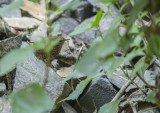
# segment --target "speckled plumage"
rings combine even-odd
[[[65,40],[64,36],[65,38],[64,34],[60,33],[62,34],[59,34],[55,36],[54,35],[52,39],[54,40],[59,39],[59,42],[55,45],[51,51],[50,56],[50,62],[58,56],[62,47]],[[35,56],[39,59],[45,62],[46,64],[47,62],[47,55],[44,50],[40,49],[35,51]]]

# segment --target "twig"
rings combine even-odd
[[[129,80],[125,83],[127,84],[124,84],[120,90],[112,100],[113,101],[114,101],[120,98],[124,92],[132,82],[131,81],[131,80]],[[136,78],[135,76],[132,80],[134,80]]]
[[[131,107],[133,111],[133,113],[137,113],[137,110],[135,104],[131,101],[129,102]]]
[[[144,79],[144,77],[143,79],[139,73],[136,73],[136,74],[142,81],[145,85],[152,89],[153,88],[155,87],[147,83]],[[130,63],[132,66],[132,68],[135,68],[134,64],[130,61]]]
[[[147,95],[146,92],[145,92],[134,82],[135,81],[131,79],[129,75],[125,72],[121,66],[120,67],[121,69],[128,79],[131,80],[132,83],[139,89],[146,95]]]
[[[128,81],[128,80],[120,75],[119,75],[115,73],[112,74],[126,81]]]

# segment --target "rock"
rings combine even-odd
[[[93,28],[90,30],[84,31],[84,32],[77,35],[73,36],[73,38],[77,43],[78,44],[82,42],[80,41],[85,41],[83,42],[89,45],[90,45],[90,44],[95,38],[99,36],[98,33],[99,35],[97,28]],[[106,16],[107,17],[102,17],[102,19],[101,19],[99,24],[100,28],[100,29],[102,33],[103,34],[107,33],[107,32],[111,25],[112,21],[116,18],[118,17],[116,16],[120,16],[120,15],[116,9],[112,9],[114,13],[111,13]],[[92,17],[88,19],[87,19],[84,21],[79,25],[75,28],[75,30],[83,26],[87,23],[92,22],[90,21],[94,21],[95,16],[93,17]],[[123,34],[124,32],[123,28],[120,28],[119,32],[121,33],[119,34]]]
[[[155,84],[155,78],[156,74],[153,73],[155,72],[148,70],[146,70],[144,74],[144,79],[145,79],[148,84],[149,82],[149,84],[154,86]],[[120,77],[115,76],[111,76],[113,77],[109,78],[109,81],[117,87],[120,88],[126,83],[126,81]],[[145,84],[137,77],[134,81],[136,84],[137,82],[137,85],[141,87],[142,86]],[[113,73],[119,74],[117,75],[123,75],[121,76],[127,79],[124,74],[122,70],[118,69],[120,70],[118,70]],[[126,93],[127,92],[132,89],[137,88],[135,85],[131,84],[130,84],[128,88],[126,89]],[[132,71],[130,69],[129,71],[128,69],[128,73],[130,76]]]
[[[6,4],[8,4],[12,2],[14,0],[0,0],[0,8],[1,6],[1,5]]]
[[[11,110],[11,106],[10,101],[3,98],[0,98],[0,112],[3,113],[12,113]]]
[[[120,75],[123,77],[124,79],[121,78],[121,77],[117,76],[114,75],[112,77],[108,78],[111,83],[114,84],[116,87],[120,89],[126,83],[126,80],[128,80],[125,76],[122,70],[119,69],[114,72],[115,74]],[[129,74],[130,75],[132,71],[131,70],[127,70]],[[126,80],[125,80],[126,79]]]
[[[59,8],[60,7],[61,7],[70,1],[71,0],[54,0],[54,2],[55,6]]]
[[[126,5],[122,11],[123,14],[128,14],[129,13],[131,8],[130,7],[129,5]],[[122,0],[118,0],[118,4],[120,5],[121,8],[124,4],[124,1]]]
[[[64,108],[65,113],[77,113],[74,108],[71,107],[68,103],[64,102],[62,104],[63,110]]]
[[[110,27],[113,20],[119,16],[121,16],[121,15],[115,6],[111,4],[110,5],[106,5],[100,2],[98,1],[100,0],[88,0],[93,6],[103,10],[105,14],[106,13],[110,11],[112,11],[112,12],[108,14],[104,19],[103,16],[99,24],[100,25],[100,29],[103,35],[104,34],[108,31],[108,30]],[[119,34],[124,34],[124,28],[120,27],[119,32],[121,33]]]
[[[156,76],[153,71],[146,70],[144,74],[144,80],[149,84],[154,86],[155,84],[155,78]],[[135,84],[136,82],[138,86],[141,87],[144,85],[145,85],[139,78],[138,76],[134,81],[135,81]],[[137,88],[135,85],[131,84],[130,85],[126,90],[126,92],[127,92],[132,89]]]
[[[1,97],[5,94],[6,88],[6,87],[5,83],[0,83],[0,97]]]
[[[71,17],[72,14],[70,10],[66,10],[63,14],[62,12],[62,16]]]
[[[21,10],[20,9],[16,9],[11,11],[10,11],[4,14],[2,14],[2,17],[11,18],[18,17],[22,17],[21,12]],[[1,7],[0,9],[1,11]]]
[[[117,8],[113,5],[111,3],[110,5],[106,5],[101,2],[99,0],[88,0],[95,7],[99,9],[102,9],[105,13],[112,10],[112,14],[116,15],[115,14],[119,14]],[[116,13],[114,14],[114,13]]]
[[[92,28],[94,29],[84,31],[84,32],[77,35],[73,36],[73,40],[75,40],[76,44],[80,44],[82,41],[87,44],[90,45],[91,42],[95,39],[98,34],[96,28]],[[75,30],[85,25],[85,24],[90,22],[93,21],[94,17],[90,17],[92,18],[87,19],[84,21],[79,25],[75,28]]]
[[[33,57],[26,60],[22,63],[17,66],[16,76],[15,78],[14,91],[15,91],[28,85],[29,84],[36,82],[42,85],[45,78],[46,67],[45,63],[38,59],[34,56]],[[47,92],[50,96],[53,101],[53,105],[54,104],[62,99],[63,99],[68,96],[71,91],[71,89],[68,84],[69,83],[65,83],[63,79],[58,76],[50,67],[48,70],[48,75],[49,75],[48,79],[48,83],[47,83],[45,88]]]
[[[10,51],[12,50],[20,47],[22,43],[22,36],[20,35],[17,36],[8,38],[4,40],[1,40],[0,43],[0,52],[1,50],[0,58],[1,58]]]
[[[67,34],[71,33],[74,29],[79,23],[77,21],[70,17],[62,17],[60,18],[56,21],[54,22],[52,26],[54,30],[54,26],[57,24],[60,24],[60,31],[63,33]]]
[[[152,102],[147,102],[146,99],[146,95],[145,95],[139,90],[137,90],[129,94],[126,93],[126,96],[124,98],[129,96],[131,97],[125,100],[120,102],[119,106],[119,110],[118,108],[117,113],[132,113],[131,102],[134,104],[137,111],[137,112],[146,113],[159,113],[157,109],[156,108],[149,110],[149,108],[152,108],[156,106],[157,105],[150,103]],[[151,91],[152,90],[146,90],[146,92],[148,95]],[[145,111],[146,110],[148,111]]]
[[[112,13],[108,14],[104,19],[103,16],[99,24],[100,28],[100,29],[102,33],[103,34],[107,33],[107,32],[110,27],[113,20],[119,16],[121,15],[115,13]],[[120,34],[123,34],[120,32],[124,32],[121,30],[119,30]],[[120,29],[122,29],[121,27]]]
[[[116,91],[110,83],[107,78],[99,77],[101,78],[96,78],[93,80],[92,81],[88,88],[86,89],[84,93],[78,100],[79,104],[80,104],[82,109],[82,113],[92,113],[96,110],[94,109],[99,109],[102,105],[107,103],[110,102],[115,95],[117,91]],[[75,109],[79,112],[81,111],[79,110],[77,105],[75,105]]]
[[[91,17],[92,15],[93,17],[93,6],[87,1],[81,1],[78,6],[78,7],[73,13],[73,17],[77,19],[77,20],[81,22],[87,18]]]
[[[10,18],[15,17],[21,17],[21,13],[20,9],[16,9],[14,10],[8,11],[8,12],[2,15],[2,17],[6,17]],[[14,0],[0,0],[0,11],[2,7],[3,8],[7,6],[9,5],[7,4],[9,4]]]
[[[6,87],[4,83],[0,83],[0,91],[5,91],[6,89]]]
[[[20,47],[22,43],[22,36],[20,35],[18,35],[14,37],[10,37],[4,40],[1,40],[0,43],[0,52],[1,50],[0,58],[1,58],[9,52],[12,51],[12,50]],[[8,90],[12,90],[13,88],[12,86],[14,81],[13,80],[13,79],[15,75],[15,70],[13,67],[13,70],[9,72],[5,75],[0,77],[0,82],[4,82],[6,85],[6,89]]]

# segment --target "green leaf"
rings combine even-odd
[[[16,65],[17,64],[21,62],[27,58],[33,55],[33,53],[34,49],[30,47],[26,48],[22,48],[13,50],[4,56],[0,61],[0,76],[1,76],[12,70]]]
[[[80,2],[80,0],[74,0],[72,1],[68,4],[62,7],[61,8],[61,9],[66,10],[75,10],[78,6],[78,5]]]
[[[117,2],[119,0],[97,0],[105,4],[112,3],[113,4]]]
[[[159,52],[160,48],[160,35],[151,35],[151,36],[148,42],[147,51],[149,54],[149,55],[153,55],[160,56],[160,50]]]
[[[81,26],[82,27],[77,28],[72,32],[68,35],[70,36],[73,36],[81,33],[91,28],[91,23],[87,23]]]
[[[88,84],[92,79],[90,78],[88,78],[80,82],[80,84],[78,84],[76,88],[69,96],[70,97],[68,97],[61,101],[71,100],[74,100],[78,98],[79,96],[83,91]]]
[[[106,59],[105,60],[103,64],[103,66],[107,73],[108,77],[111,77],[113,72],[122,64],[124,64],[131,60],[135,57],[137,56],[141,56],[145,54],[143,53],[142,49],[136,49],[138,50],[135,49],[133,50],[129,53],[128,53],[126,57],[122,56],[119,58],[114,58],[113,56],[109,57]]]
[[[53,32],[52,30],[52,35],[53,35],[59,32],[60,30],[61,25],[60,24],[56,24],[54,27]]]
[[[53,105],[53,102],[52,101],[46,93],[44,89],[38,84],[31,84],[26,87],[22,89],[17,91],[13,94],[12,93],[11,98],[12,112],[15,113],[43,113],[47,112],[47,111],[52,109]]]
[[[138,34],[139,32],[138,27],[135,25],[133,25],[130,30],[129,33],[132,34]]]
[[[28,0],[33,2],[35,3],[38,3],[38,0]]]
[[[100,26],[99,25],[99,23],[103,15],[103,11],[101,9],[97,14],[94,21],[91,22],[92,24],[91,28],[96,27]]]
[[[131,47],[135,47],[134,46],[140,47],[140,44],[142,40],[142,36],[138,35],[137,35],[134,40],[132,44],[131,43]]]
[[[148,16],[147,14],[149,13],[146,11],[143,12],[142,11],[139,18],[141,19],[145,16],[149,17]]]
[[[23,0],[15,0],[15,1],[11,3],[11,4],[6,6],[5,8],[1,8],[0,11],[0,15],[3,16],[1,15],[7,13],[7,12],[15,9],[20,7],[24,5],[24,4]]]
[[[118,100],[111,102],[110,102],[106,104],[101,107],[98,113],[115,113],[121,100],[119,98]]]
[[[97,70],[100,65],[100,63],[97,58],[95,54],[95,50],[96,48],[95,47],[97,46],[92,46],[92,47],[88,49],[88,50],[80,60],[77,65],[76,67],[78,71],[82,73],[87,75],[91,75],[97,72]]]
[[[95,50],[97,58],[98,57],[103,58],[108,56],[114,53],[117,49],[118,45],[117,40],[118,42],[118,38],[119,34],[118,36],[119,32],[118,30],[119,29],[115,30],[111,33],[108,34],[110,35],[107,35],[101,43],[97,44],[96,50]]]
[[[131,11],[129,19],[127,25],[127,30],[131,30],[130,29],[136,19],[138,13],[143,10],[148,3],[148,0],[135,0],[135,4]]]
[[[156,56],[152,56],[147,64],[146,61],[144,65],[138,73],[143,77],[145,72],[150,65],[154,63],[153,62],[156,60]]]
[[[130,51],[129,55],[128,53],[123,62],[124,63],[125,63],[131,60],[137,56],[143,56],[144,54],[143,49],[139,48],[140,49],[133,49],[131,53]]]
[[[120,16],[116,18],[112,21],[111,26],[107,32],[104,36],[104,39],[100,42],[102,43],[97,44],[97,47],[94,48],[96,48],[95,52],[96,50],[96,56],[102,58],[106,57],[112,54],[113,53],[114,53],[118,46],[119,30],[118,31],[117,25],[121,20],[123,17],[124,16]]]
[[[147,102],[151,102],[151,103],[155,104],[155,101],[156,91],[153,91],[147,95],[146,100]]]
[[[127,1],[120,7],[119,12],[122,12],[124,8],[128,5],[128,2]]]
[[[141,70],[141,69],[145,64],[145,58],[147,57],[143,57],[135,64],[134,68],[135,67],[132,71],[131,77],[133,78],[133,77],[137,76],[136,73]]]
[[[156,24],[160,22],[160,16],[156,18],[155,17],[155,22]]]
[[[74,100],[78,98],[79,96],[83,91],[90,81],[93,80],[93,79],[104,75],[104,73],[96,73],[96,74],[88,76],[87,78],[79,83],[76,88],[68,97],[61,101],[60,102],[68,100]]]
[[[135,65],[134,67],[136,67],[132,70],[131,77],[135,77],[137,72],[138,74],[139,72],[140,76],[144,76],[144,74],[147,68],[155,61],[156,57],[154,55],[153,57],[150,61],[149,63],[146,63],[145,59],[146,61],[146,57],[142,57]]]
[[[98,38],[95,38],[92,42],[90,46],[91,46],[91,47],[96,45],[97,44],[102,42],[104,40],[100,37],[96,37]]]

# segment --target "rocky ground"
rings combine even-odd
[[[112,5],[106,6],[100,3],[95,0],[84,0],[80,2],[80,3],[77,9],[73,11],[66,11],[60,15],[57,19],[53,21],[52,26],[52,30],[57,24],[61,25],[60,31],[65,34],[70,39],[67,44],[63,46],[60,54],[64,54],[68,56],[69,59],[73,60],[73,63],[66,63],[67,61],[62,60],[59,58],[53,60],[52,63],[55,68],[56,66],[56,73],[53,69],[49,68],[49,73],[48,82],[45,88],[47,92],[51,98],[54,104],[55,104],[62,99],[66,98],[74,89],[80,81],[85,79],[85,76],[79,73],[72,79],[64,82],[65,73],[69,72],[68,73],[72,72],[75,65],[74,59],[77,59],[79,55],[78,52],[74,52],[80,50],[83,44],[85,45],[85,48],[88,48],[91,43],[95,38],[99,36],[99,34],[96,28],[93,28],[77,35],[70,37],[67,35],[76,29],[80,28],[88,22],[93,20],[95,16],[99,9],[102,9],[105,13],[110,10],[114,11],[100,21],[100,28],[103,34],[108,31],[112,21],[114,19],[119,15],[122,15],[118,11],[116,6]],[[101,106],[111,101],[120,90],[128,81],[126,77],[113,76],[109,79],[106,75],[92,80],[77,100],[78,101],[69,101],[63,102],[57,105],[57,109],[51,112],[56,113],[96,113]],[[16,72],[13,85],[13,92],[24,87],[31,83],[37,82],[42,85],[45,77],[46,64],[41,60],[34,56],[17,65]],[[139,111],[141,111],[155,106],[153,104],[145,101],[146,97],[144,96],[146,95],[136,96],[137,97],[130,98],[125,101],[120,103],[118,113],[132,113],[132,107],[130,106],[132,102],[136,103],[135,105]],[[160,71],[159,67],[153,66],[145,72],[144,77],[147,82],[151,85],[155,85],[155,75]],[[19,18],[24,17],[23,13],[25,12],[21,9],[17,9],[1,16],[4,18]],[[142,94],[141,93],[134,84],[130,84],[123,94],[124,97],[135,94]],[[0,106],[3,105],[0,109],[1,113],[10,113],[10,107],[8,102],[4,105],[3,101],[6,97],[6,95],[2,93],[0,99]],[[45,37],[46,29],[42,21],[36,19],[35,23],[39,25],[38,30],[42,31],[37,34]],[[0,0],[0,8],[4,7],[9,4],[12,0]],[[66,3],[69,0],[56,0],[56,4],[58,7]],[[3,92],[6,88],[5,83],[1,82],[0,85],[0,92]],[[135,81],[139,86],[143,86],[145,84],[138,78],[136,78]],[[113,73],[116,75],[125,75],[119,68]],[[159,113],[159,111],[155,109],[153,111],[152,109],[142,113]],[[21,47],[29,46],[27,41],[23,41],[19,43],[21,43]],[[32,38],[37,35],[36,29],[28,39],[33,40]],[[120,35],[126,30],[123,28],[119,29]],[[126,8],[124,11],[125,14],[129,8]],[[128,73],[130,74],[132,70],[128,69]],[[147,87],[148,93],[151,91]],[[157,63],[160,63],[158,60],[157,59]],[[30,18],[34,18],[31,15]],[[74,58],[71,56],[77,56]],[[67,53],[66,51],[71,51]],[[6,43],[5,41],[2,43]]]

